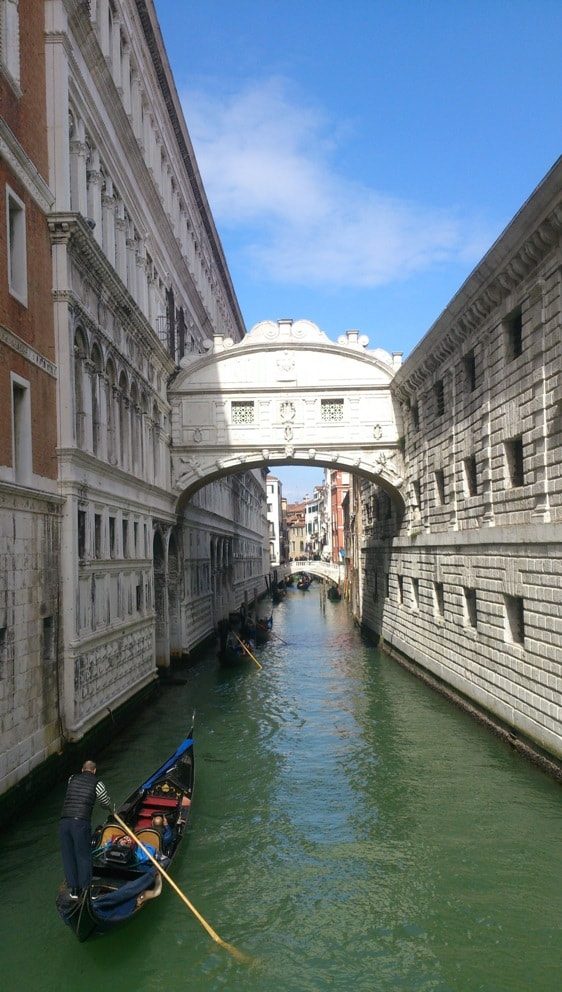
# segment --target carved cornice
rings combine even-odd
[[[562,159],[560,159],[535,193],[516,216],[504,233],[493,246],[395,376],[392,389],[395,395],[404,401],[412,393],[418,391],[449,356],[459,350],[467,336],[482,325],[507,299],[525,284],[523,293],[541,296],[540,286],[529,286],[529,281],[538,275],[537,269],[559,245],[562,231]],[[556,195],[560,201],[553,205],[552,201]],[[548,197],[546,210],[542,202]]]
[[[140,330],[144,338],[149,341],[151,350],[157,354],[165,370],[170,374],[176,365],[161,343],[152,327],[104,254],[83,217],[79,214],[71,213],[51,213],[47,219],[53,244],[65,244],[70,252],[76,255],[90,274],[106,289],[114,311],[125,328],[133,335]]]

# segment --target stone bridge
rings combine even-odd
[[[292,464],[326,466],[347,470],[376,481],[403,507],[402,483],[401,424],[390,393],[390,384],[402,358],[380,349],[367,350],[368,339],[351,330],[334,342],[310,320],[281,320],[258,323],[239,344],[219,335],[207,342],[208,355],[185,356],[168,392],[172,413],[172,444],[173,484],[178,496],[178,507],[200,487],[222,476],[259,467]]]
[[[341,563],[326,562],[321,560],[305,560],[289,562],[276,567],[276,571],[279,579],[283,578],[287,575],[294,575],[298,573],[303,572],[319,577],[334,584],[338,585],[343,582],[345,574],[345,565]]]

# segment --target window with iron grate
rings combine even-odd
[[[321,417],[322,421],[331,423],[343,421],[344,405],[344,399],[321,399]]]
[[[232,401],[231,408],[231,419],[233,424],[241,425],[254,423],[254,401]]]

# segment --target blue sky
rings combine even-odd
[[[261,319],[308,317],[334,338],[352,326],[369,336],[370,346],[408,353],[423,336],[466,277],[560,154],[562,113],[562,3],[557,0],[306,0],[155,0],[159,19],[207,192],[248,328]]]

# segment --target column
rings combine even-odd
[[[135,256],[136,248],[133,223],[129,221],[126,225],[126,284],[129,291],[136,301],[137,296],[136,287],[136,260]]]
[[[105,189],[102,195],[102,247],[111,265],[115,267],[115,252],[116,248],[115,239],[115,202],[113,194],[113,185],[111,179],[106,178],[105,185]]]
[[[106,59],[110,58],[111,51],[109,25],[109,0],[98,0],[97,9],[97,20],[100,45],[102,52]]]
[[[110,42],[111,52],[111,62],[112,74],[116,87],[121,88],[121,23],[114,10],[112,25]]]
[[[87,216],[87,171],[86,167],[87,147],[85,140],[85,129],[84,122],[79,119],[75,121],[75,130],[70,142],[70,206],[72,211],[80,213],[85,217]]]
[[[141,88],[139,74],[137,69],[133,67],[131,75],[131,102],[132,124],[135,135],[138,141],[141,137]]]
[[[98,456],[103,462],[108,462],[109,444],[109,419],[110,421],[108,406],[108,382],[107,378],[103,372],[97,371],[97,389],[99,413],[99,427]]]
[[[93,406],[92,401],[93,377],[96,373],[95,366],[88,360],[82,362],[82,378],[83,392],[82,396],[84,417],[82,436],[82,449],[92,453],[93,451]]]
[[[138,304],[145,316],[148,317],[148,293],[146,263],[146,252],[143,238],[137,241],[136,258],[136,270],[137,300]]]
[[[126,235],[126,222],[124,214],[124,205],[121,200],[117,200],[115,210],[115,219],[114,223],[115,229],[115,266],[119,276],[126,286],[127,281],[127,258]]]
[[[101,198],[102,176],[100,170],[100,163],[99,152],[95,149],[90,150],[90,160],[88,164],[87,177],[87,199],[88,219],[94,221],[95,225],[93,229],[94,236],[100,245],[102,244],[102,209]]]
[[[131,115],[131,86],[130,45],[127,41],[123,41],[121,53],[121,89],[124,107],[127,114]]]

